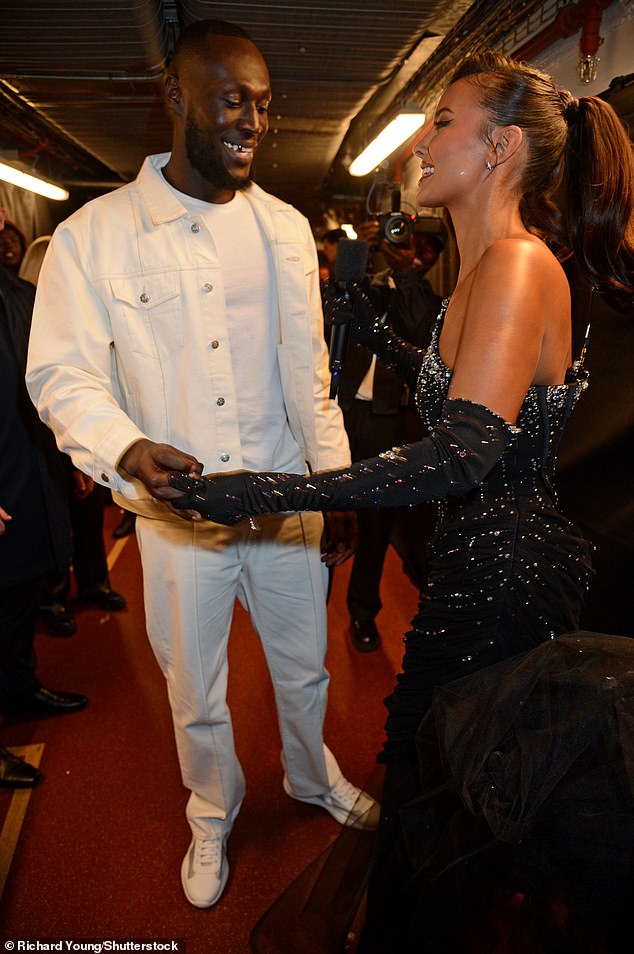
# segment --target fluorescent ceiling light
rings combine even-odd
[[[388,156],[411,137],[425,123],[425,114],[415,107],[407,107],[391,121],[351,164],[348,171],[352,176],[362,176],[374,169]]]
[[[39,194],[51,199],[60,200],[65,200],[69,198],[69,193],[65,190],[47,181],[23,172],[13,167],[0,162],[0,179],[1,179],[26,190]]]

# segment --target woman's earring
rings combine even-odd
[[[486,164],[486,168],[490,174],[492,172],[493,168],[492,162],[489,160],[487,160]]]

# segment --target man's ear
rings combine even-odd
[[[498,128],[493,138],[495,144],[496,162],[496,166],[506,161],[516,154],[523,142],[523,133],[521,128],[515,125],[512,125]]]
[[[165,78],[165,87],[166,99],[168,107],[178,115],[182,115],[183,107],[183,94],[178,77],[172,74],[167,74]]]

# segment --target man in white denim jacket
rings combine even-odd
[[[135,182],[85,205],[55,231],[39,283],[27,376],[30,392],[42,417],[77,467],[112,489],[116,501],[137,514],[136,530],[142,558],[148,635],[167,682],[184,785],[192,791],[186,810],[193,836],[180,873],[187,898],[200,908],[217,902],[229,877],[225,845],[245,792],[244,778],[234,748],[231,718],[226,702],[227,644],[236,597],[247,607],[263,645],[274,685],[283,747],[284,787],[290,796],[325,808],[338,822],[374,811],[373,803],[346,781],[321,736],[327,700],[325,568],[319,558],[323,519],[317,514],[284,514],[228,529],[173,510],[168,502],[178,494],[167,485],[169,470],[225,472],[241,469],[297,471],[345,467],[350,456],[338,406],[329,400],[316,251],[305,217],[250,182],[252,158],[268,126],[269,84],[267,68],[257,48],[238,26],[203,20],[184,32],[165,77],[166,100],[173,123],[172,153],[147,158]]]

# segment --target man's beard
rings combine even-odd
[[[236,177],[231,174],[222,161],[218,153],[218,147],[211,143],[209,139],[196,123],[192,117],[188,117],[185,128],[185,142],[188,160],[191,166],[199,172],[201,176],[215,188],[235,191],[247,188],[251,181],[251,168],[247,177]]]

